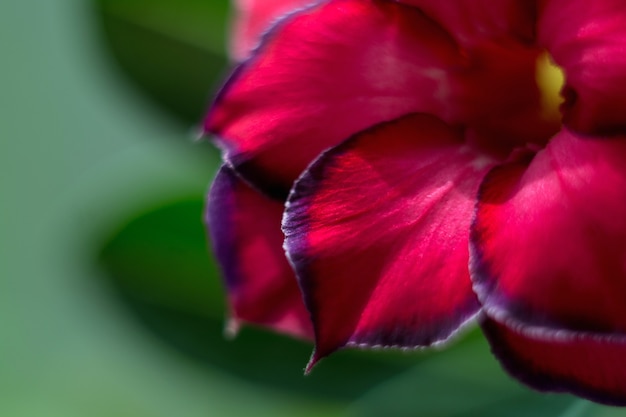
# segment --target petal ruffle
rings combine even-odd
[[[568,392],[594,401],[612,405],[626,405],[626,360],[626,337],[585,333],[575,333],[542,328],[535,328],[524,326],[507,326],[485,317],[481,326],[492,347],[492,351],[509,373],[526,384],[541,391],[560,392]]]
[[[626,141],[622,138],[583,138],[565,130],[552,139],[549,145],[534,157],[523,157],[492,170],[481,186],[471,236],[472,261],[471,268],[474,287],[488,315],[501,321],[511,320],[542,327],[601,333],[626,333],[626,205]]]
[[[557,64],[564,69],[566,76],[564,115],[564,122],[572,128],[586,133],[611,134],[626,127],[626,49],[626,3],[622,0],[542,0],[540,9],[538,27],[539,42],[548,49]]]
[[[468,56],[460,51],[457,44],[442,28],[413,7],[380,0],[337,0],[317,5],[298,13],[276,25],[251,59],[238,68],[220,94],[205,120],[205,131],[216,134],[218,142],[226,152],[225,159],[247,180],[269,194],[285,196],[294,180],[319,153],[368,127],[414,112],[430,113],[450,123],[474,122],[478,125],[490,125],[490,120],[504,120],[507,115],[519,113],[524,106],[537,106],[540,98],[534,77],[535,60],[538,52],[534,50],[504,50],[497,54],[485,49]],[[516,129],[509,129],[509,133],[500,136],[508,139],[514,135]]]
[[[397,0],[400,2],[418,7],[453,34],[459,43],[465,46],[475,46],[483,42],[515,39],[519,42],[529,43],[533,41],[535,28],[534,22],[536,13],[535,1],[523,0],[447,0],[443,1],[421,0]]]
[[[295,269],[314,323],[317,346],[310,365],[345,345],[415,347],[432,345],[444,341],[477,312],[479,307],[471,286],[468,270],[468,230],[479,183],[492,162],[463,143],[463,135],[432,116],[412,115],[376,127],[360,134],[327,152],[314,163],[298,181],[288,201],[283,224],[286,236],[285,247]]]
[[[280,18],[288,13],[311,4],[317,0],[234,0],[236,11],[236,15],[233,30],[230,51],[233,58],[237,61],[241,61],[248,57],[253,49],[255,49],[264,33]]]
[[[242,181],[228,167],[222,167],[214,182],[209,195],[206,219],[213,247],[225,278],[231,310],[231,329],[236,330],[240,321],[266,326],[279,331],[299,337],[312,338],[312,329],[308,313],[305,309],[295,276],[285,256],[282,246],[284,237],[280,229],[280,224],[284,205],[253,190]]]

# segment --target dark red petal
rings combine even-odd
[[[232,56],[235,60],[240,61],[248,57],[251,52],[258,44],[261,38],[262,34],[266,32],[273,23],[288,13],[311,4],[316,0],[235,0],[236,15],[233,30],[230,50]]]
[[[400,2],[418,7],[452,33],[459,42],[466,46],[472,46],[490,40],[499,40],[511,38],[524,42],[531,42],[534,38],[534,22],[536,11],[535,2],[528,0],[447,0],[443,1],[421,0],[397,0]]]
[[[308,313],[305,309],[295,276],[286,258],[282,245],[284,237],[280,229],[281,219],[284,207],[282,203],[270,199],[252,189],[242,181],[228,167],[222,167],[214,182],[209,195],[206,219],[213,247],[225,278],[232,314],[231,325],[237,327],[237,323],[241,321],[269,327],[275,330],[300,337],[312,338],[312,329]]]
[[[536,50],[518,48],[510,51],[489,46],[469,56],[462,53],[452,38],[439,26],[415,8],[381,0],[334,0],[299,12],[274,27],[254,56],[237,70],[220,94],[205,121],[205,131],[216,134],[227,161],[250,182],[269,193],[286,195],[292,183],[319,153],[361,130],[412,112],[431,113],[450,123],[476,121],[480,124],[489,124],[489,119],[500,120],[505,115],[516,114],[531,104],[538,109],[539,96],[534,77]],[[501,136],[508,140],[516,134],[514,129]]]
[[[565,124],[580,131],[599,134],[612,133],[626,127],[626,32],[626,3],[622,0],[549,0],[542,2],[538,27],[539,40],[548,50],[554,59],[565,71],[567,84],[564,92],[565,100]]]
[[[288,202],[283,225],[286,236],[285,247],[298,276],[308,309],[312,314],[316,336],[316,349],[311,365],[321,358],[346,345],[416,347],[443,342],[476,313],[479,307],[471,286],[468,270],[468,230],[479,183],[493,161],[463,144],[462,134],[429,115],[411,115],[369,130],[328,151],[310,167],[297,183]]]
[[[469,101],[465,107],[475,106],[480,109],[489,108],[488,112],[474,118],[469,113],[467,123],[492,150],[500,144],[504,155],[511,151],[511,144],[522,146],[529,142],[543,146],[560,128],[561,120],[549,120],[542,112],[541,100],[536,81],[536,68],[539,49],[535,44],[535,32],[537,9],[535,1],[523,0],[448,0],[442,1],[420,0],[398,0],[399,2],[417,7],[447,30],[460,45],[475,71],[466,81],[466,88],[487,91],[494,102],[479,102],[481,94],[478,90],[468,94]],[[516,80],[517,84],[504,85],[506,79]]]
[[[588,333],[576,333],[543,328],[534,328],[521,325],[517,327],[503,325],[486,317],[480,325],[491,345],[493,353],[500,361],[506,370],[519,380],[538,390],[556,392],[568,392],[594,401],[612,405],[626,406],[626,360],[626,335],[603,335]]]
[[[526,157],[494,169],[487,176],[480,190],[475,219],[471,232],[472,263],[471,268],[474,287],[487,313],[500,321],[511,319],[528,324],[575,331],[604,332],[626,332],[626,188],[626,138],[583,138],[565,130],[551,140],[550,144],[533,158]]]

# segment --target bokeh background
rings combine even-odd
[[[230,14],[227,0],[4,0],[0,2],[0,226],[0,417],[34,417],[359,416],[463,416],[606,417],[623,415],[621,410],[599,406],[565,395],[540,395],[523,388],[503,373],[478,331],[471,331],[446,350],[431,352],[341,352],[321,363],[310,376],[302,376],[312,348],[308,344],[248,327],[234,340],[224,339],[224,300],[218,272],[209,252],[201,219],[205,193],[219,163],[219,155],[207,141],[196,141],[197,126],[213,93],[229,70],[224,48]]]

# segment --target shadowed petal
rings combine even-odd
[[[213,247],[225,278],[231,309],[231,326],[236,330],[239,321],[265,326],[299,337],[312,338],[312,331],[309,315],[304,306],[295,277],[282,249],[283,235],[280,229],[281,218],[284,206],[281,202],[272,200],[252,189],[242,181],[228,167],[222,167],[214,182],[209,195],[206,219]]]
[[[532,42],[534,38],[534,22],[536,11],[535,1],[525,0],[447,0],[443,1],[421,0],[397,0],[400,2],[418,7],[453,34],[458,42],[466,46],[474,46],[483,42],[515,39],[519,42]]]
[[[220,94],[205,121],[205,130],[218,136],[217,142],[226,151],[225,158],[247,180],[269,194],[285,197],[293,182],[319,153],[361,130],[412,112],[427,112],[453,124],[474,121],[479,125],[490,124],[489,119],[502,120],[503,116],[518,113],[526,106],[538,103],[539,95],[534,76],[535,60],[538,52],[532,49],[503,49],[498,54],[487,48],[467,56],[460,51],[455,41],[439,26],[415,8],[381,0],[335,0],[309,8],[290,17],[274,27],[252,58],[238,68]],[[500,137],[508,140],[515,135],[515,129]]]
[[[510,319],[536,326],[602,333],[626,332],[626,205],[626,141],[622,138],[582,138],[564,129],[534,159],[526,157],[494,169],[486,177],[479,194],[475,220],[471,230],[472,260],[471,270],[475,289],[487,313],[500,321]]]
[[[263,34],[280,18],[288,13],[316,2],[315,0],[235,0],[236,14],[233,31],[231,39],[231,55],[235,60],[240,61],[248,57],[250,53],[258,44]]]
[[[568,126],[586,133],[611,134],[626,128],[626,114],[623,110],[626,106],[626,3],[622,0],[543,0],[538,25],[539,42],[548,49],[554,59],[565,71],[567,84],[564,90],[565,102],[563,108],[565,110],[564,121]]]
[[[477,312],[479,307],[471,286],[468,270],[468,231],[478,185],[493,162],[464,144],[462,135],[434,117],[423,115],[412,115],[371,129],[330,150],[314,163],[298,181],[289,199],[283,223],[286,236],[285,246],[296,271],[314,322],[316,341],[316,350],[309,367],[321,358],[346,345],[416,347],[430,345],[444,341]]]
[[[519,380],[538,390],[556,392],[568,392],[594,401],[612,405],[626,405],[626,360],[626,335],[605,335],[589,333],[579,333],[542,328],[534,328],[521,325],[508,327],[486,317],[480,325],[491,345],[493,353],[500,361],[506,370]]]

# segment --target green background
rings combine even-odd
[[[224,300],[218,274],[207,249],[201,218],[205,192],[219,164],[219,156],[209,143],[195,140],[198,123],[216,87],[228,71],[225,51],[228,4],[222,0],[10,0],[0,2],[0,138],[1,148],[0,203],[0,417],[88,417],[299,416],[520,416],[605,417],[622,415],[620,410],[598,406],[563,395],[542,395],[529,391],[506,376],[491,356],[482,336],[474,330],[445,351],[408,353],[398,352],[342,352],[321,363],[309,377],[302,374],[312,346],[256,329],[245,328],[235,341],[223,338]]]

